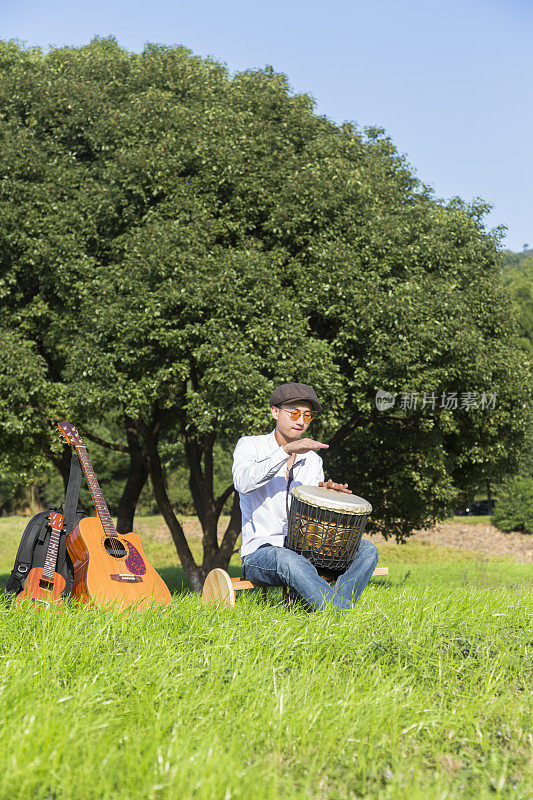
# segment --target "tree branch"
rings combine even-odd
[[[108,442],[82,429],[79,429],[82,438],[87,439],[107,449],[115,452],[119,452],[125,454],[129,454],[129,448],[125,445]]]
[[[328,443],[330,447],[338,445],[355,426],[368,421],[368,418],[364,415],[360,413],[356,413],[333,434]]]
[[[229,485],[221,495],[216,499],[215,504],[217,514],[217,518],[221,514],[224,504],[235,490],[233,484]]]
[[[242,525],[242,516],[241,512],[238,492],[235,492],[234,494],[230,520],[219,548],[218,555],[219,563],[224,564],[229,563],[234,547],[236,541],[241,531]]]

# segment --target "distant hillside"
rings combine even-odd
[[[517,253],[508,250],[502,252],[503,262],[505,267],[518,268],[522,266],[523,262],[533,258],[533,249],[528,249],[521,252]]]

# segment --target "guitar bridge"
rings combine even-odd
[[[129,582],[131,583],[142,582],[142,578],[140,575],[136,575],[127,573],[128,574],[110,574],[110,579],[121,582]]]

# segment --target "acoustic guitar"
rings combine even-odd
[[[30,600],[35,603],[43,603],[47,605],[53,602],[58,603],[62,602],[61,595],[66,585],[65,579],[60,573],[56,572],[57,561],[60,539],[65,519],[61,513],[50,511],[50,522],[51,532],[45,560],[43,567],[35,567],[30,570],[25,580],[23,588],[15,598],[15,603],[18,604],[26,600]]]
[[[117,533],[92,466],[85,446],[75,427],[63,420],[58,426],[68,444],[76,449],[98,517],[85,517],[67,536],[66,545],[74,567],[73,596],[83,601],[93,601],[102,606],[112,603],[124,608],[134,605],[138,611],[149,605],[168,606],[171,601],[171,595],[165,583],[146,559],[139,536],[133,532],[123,535]]]

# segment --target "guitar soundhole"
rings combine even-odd
[[[45,579],[41,579],[39,582],[39,587],[47,591],[52,591],[54,587],[54,583],[50,581]]]
[[[114,537],[107,537],[104,541],[104,547],[107,553],[112,556],[116,558],[123,558],[127,555],[127,551],[122,542],[118,539]]]

